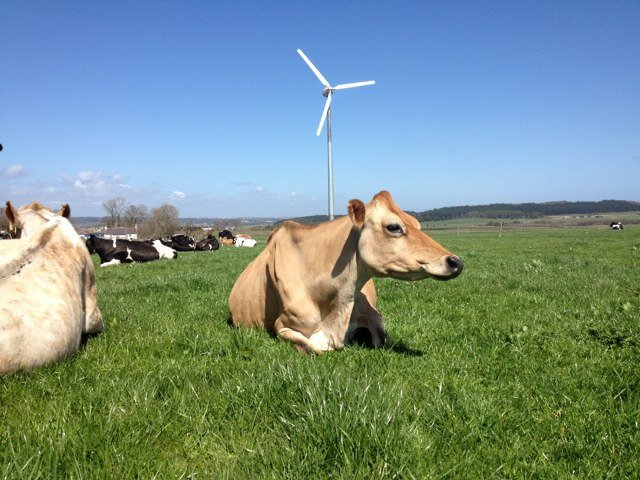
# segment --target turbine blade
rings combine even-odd
[[[317,130],[316,135],[319,136],[321,132],[327,116],[328,111],[330,107],[332,96],[332,94],[333,93],[329,92],[324,108],[319,125]]]
[[[321,82],[324,86],[329,87],[330,87],[330,85],[326,79],[324,77],[308,58],[306,56],[302,51],[303,50],[299,49],[297,51],[302,58],[307,64]]]
[[[358,82],[345,84],[338,85],[332,88],[335,90],[338,90],[351,88],[369,85],[374,85],[376,81],[366,81],[362,82]]]

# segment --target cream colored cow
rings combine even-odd
[[[237,326],[261,327],[290,341],[300,350],[314,353],[341,348],[363,329],[370,335],[372,345],[376,347],[390,344],[383,325],[383,318],[375,308],[377,299],[371,277],[389,277],[405,280],[419,280],[429,278],[446,280],[458,277],[464,266],[459,257],[453,255],[420,230],[419,222],[398,207],[389,193],[382,190],[366,207],[361,200],[351,200],[348,204],[348,216],[311,227],[285,221],[271,236],[266,247],[238,278],[230,294],[229,305],[232,323]]]
[[[78,351],[80,347],[82,335],[98,333],[103,329],[102,317],[98,307],[94,268],[86,246],[67,219],[70,210],[66,205],[61,211],[65,216],[58,215],[36,203],[17,210],[7,201],[7,217],[21,233],[21,239],[0,241],[0,375],[18,370],[29,369],[62,359]]]
[[[45,207],[38,202],[33,202],[27,206],[24,206],[17,209],[13,206],[11,201],[6,202],[5,214],[9,221],[9,229],[15,238],[20,238],[27,237],[34,231],[56,215],[49,208]],[[68,204],[63,204],[57,215],[69,218],[70,214],[70,208]]]

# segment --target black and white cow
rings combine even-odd
[[[183,250],[179,251],[195,250],[196,243],[195,238],[182,234],[174,235],[170,238],[173,244]],[[172,247],[177,250],[179,248]]]
[[[230,230],[226,229],[223,230],[218,233],[219,238],[223,238],[232,239],[234,238],[234,236]]]
[[[623,226],[622,223],[618,222],[611,222],[610,227],[611,229],[616,230],[623,230]]]
[[[179,235],[173,235],[170,240],[160,239],[161,243],[166,246],[171,248],[177,251],[194,251],[196,248],[196,242],[194,238],[186,235],[181,234]]]
[[[196,250],[200,251],[217,250],[221,247],[217,239],[214,236],[210,235],[205,239],[196,243]]]
[[[256,240],[243,235],[237,235],[233,240],[233,244],[237,247],[251,247],[249,248],[255,247],[257,242]]]
[[[146,262],[163,258],[173,259],[177,258],[177,251],[164,245],[158,240],[154,240],[150,242],[117,239],[109,240],[90,235],[86,242],[87,247],[90,253],[96,253],[100,256],[101,267],[116,265],[121,263]]]

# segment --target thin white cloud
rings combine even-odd
[[[101,172],[81,171],[77,175],[72,184],[74,189],[89,193],[89,192],[100,193],[104,190],[107,185],[105,181],[103,180]]]
[[[84,170],[76,174],[75,178],[63,175],[63,183],[70,187],[74,193],[93,197],[106,195],[111,196],[116,196],[121,195],[125,192],[135,190],[130,185],[124,182],[124,178],[119,175],[106,176],[101,172],[88,171]]]
[[[126,176],[108,172],[82,170],[63,175],[56,178],[28,181],[21,179],[6,181],[5,196],[17,205],[24,205],[36,199],[47,206],[58,208],[61,203],[69,203],[75,216],[100,216],[103,212],[102,205],[104,201],[117,197],[123,197],[130,204],[144,204],[151,208],[169,202],[180,206],[181,214],[185,216],[295,216],[324,210],[324,201],[320,203],[303,192],[290,190],[282,192],[273,191],[271,185],[248,182],[244,187],[238,186],[238,190],[216,195],[190,190],[170,190],[153,182],[149,185],[139,185]],[[8,169],[0,171],[0,179],[4,179]],[[22,171],[27,179],[32,178],[32,173]],[[20,169],[11,169],[12,176],[18,174]]]
[[[19,178],[25,176],[26,172],[23,166],[19,164],[15,164],[8,167],[1,172],[0,176],[4,178]]]

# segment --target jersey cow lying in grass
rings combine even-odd
[[[372,346],[377,347],[391,344],[383,327],[383,318],[376,309],[375,289],[370,279],[374,277],[390,277],[403,280],[419,280],[427,278],[446,280],[458,277],[464,266],[459,257],[453,255],[420,230],[419,221],[398,208],[388,191],[381,191],[366,207],[361,200],[351,200],[348,204],[348,216],[311,227],[287,221],[272,233],[265,248],[238,278],[230,294],[229,305],[232,324],[263,328],[292,342],[299,350],[316,353],[341,348],[356,336],[366,333]]]
[[[146,262],[162,258],[177,259],[177,252],[173,249],[162,244],[161,240],[153,240],[149,242],[118,239],[109,240],[98,237],[92,234],[86,241],[86,246],[90,254],[97,253],[100,258],[101,263],[101,267],[116,265],[121,263]]]
[[[78,351],[84,334],[94,334],[103,330],[102,316],[98,307],[94,266],[84,244],[66,217],[71,213],[67,204],[57,215],[36,202],[16,210],[11,203],[7,202],[6,214],[18,233],[19,239],[0,242],[0,374],[5,374],[13,371],[32,368],[59,360]]]

